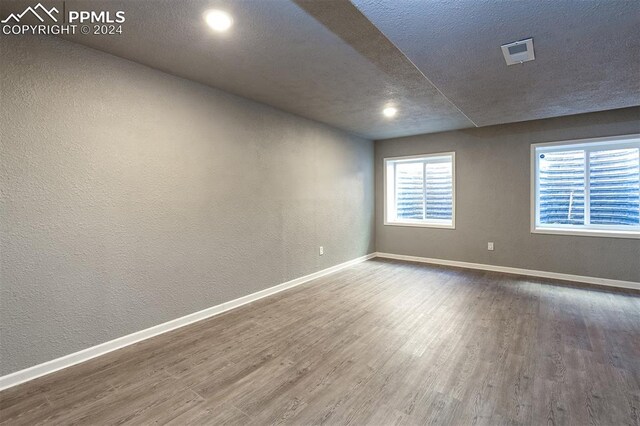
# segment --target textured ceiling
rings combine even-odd
[[[74,36],[72,40],[170,73],[197,81],[373,139],[447,130],[474,126],[471,122],[452,104],[347,0],[299,1],[279,0],[231,1],[225,0],[156,1],[132,1],[90,2],[89,10],[103,6],[113,11],[120,7],[127,13],[122,36]],[[235,22],[230,31],[224,34],[213,33],[205,24],[202,15],[209,8],[220,8],[232,14]],[[392,121],[381,114],[382,109],[389,104],[397,106],[399,113]],[[67,0],[67,9],[79,3]]]
[[[454,103],[479,126],[559,116],[640,105],[640,2],[636,0],[626,1],[563,0],[557,1],[526,0],[514,1],[480,0],[447,1],[371,0],[353,0],[354,4]],[[507,67],[499,45],[530,37],[534,39],[535,61]]]
[[[121,36],[76,35],[67,39],[230,92],[373,139],[377,139],[528,120],[640,105],[640,1],[594,0],[539,1],[460,0],[440,1],[384,0],[135,0],[66,0],[67,10],[125,10],[127,19]],[[528,37],[534,38],[536,61],[506,67],[499,45]],[[227,34],[213,33],[203,21],[203,11],[216,7],[231,12],[236,23]],[[381,110],[391,104],[400,110],[394,119],[383,118]],[[9,10],[13,1],[1,0],[0,9]]]

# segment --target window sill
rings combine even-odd
[[[557,235],[578,236],[601,237],[615,238],[636,239],[640,239],[640,231],[618,231],[608,230],[586,229],[577,229],[555,228],[536,228],[531,230],[531,234],[548,234]]]
[[[455,229],[455,224],[447,224],[429,223],[407,222],[386,222],[385,220],[384,225],[387,226],[392,226],[415,227],[433,228],[446,229]]]

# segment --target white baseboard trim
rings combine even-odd
[[[89,360],[116,350],[167,332],[211,317],[266,297],[316,279],[336,272],[375,257],[374,253],[354,259],[263,290],[166,322],[77,352],[0,377],[0,391],[31,380]]]
[[[553,279],[612,287],[629,289],[640,290],[640,282],[625,281],[594,277],[574,275],[568,274],[526,269],[493,265],[473,263],[468,262],[422,257],[376,252],[376,257],[399,260],[457,267],[473,269],[500,272],[519,275]]]

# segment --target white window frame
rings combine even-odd
[[[388,157],[383,159],[383,185],[384,225],[391,226],[423,227],[430,228],[455,229],[456,203],[456,175],[455,152],[443,152],[439,153],[425,154],[396,157]],[[432,159],[436,157],[450,157],[452,166],[452,215],[451,224],[447,221],[434,219],[420,220],[415,219],[391,220],[388,215],[390,203],[388,197],[390,190],[388,187],[389,181],[389,177],[387,174],[388,163],[392,162],[396,163],[405,160],[409,162],[421,159]],[[393,207],[395,209],[395,196],[394,194]],[[395,194],[395,185],[393,190]]]
[[[548,225],[539,225],[539,207],[538,168],[538,161],[537,148],[544,148],[544,152],[565,151],[572,149],[584,150],[587,154],[592,151],[599,151],[604,147],[611,149],[635,148],[640,138],[640,134],[632,134],[610,137],[594,138],[531,144],[531,160],[530,165],[531,169],[530,202],[531,233],[542,234],[603,237],[640,239],[640,230],[631,230],[621,225],[564,225],[560,224]],[[589,190],[588,186],[589,166],[587,156],[585,166],[585,216],[589,215]]]

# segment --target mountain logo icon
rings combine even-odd
[[[55,7],[53,7],[49,10],[40,3],[39,3],[34,7],[28,6],[23,12],[18,14],[12,13],[6,18],[0,22],[3,24],[7,23],[13,19],[17,23],[19,23],[23,16],[29,12],[37,18],[41,22],[45,22],[44,16],[48,16],[54,22],[58,22],[58,19],[54,15],[54,13],[58,14],[59,10]],[[40,13],[39,15],[38,10]]]

